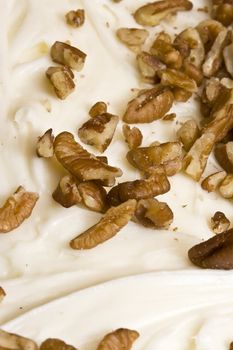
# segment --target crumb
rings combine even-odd
[[[178,227],[174,227],[176,228],[173,228],[173,232],[176,232],[178,229]]]
[[[182,205],[183,208],[187,207],[187,203],[186,205]]]

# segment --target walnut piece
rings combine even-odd
[[[71,70],[67,67],[49,67],[46,72],[46,75],[53,87],[56,94],[59,98],[63,100],[64,99],[73,92],[75,88],[75,84],[73,80],[74,76]]]
[[[160,119],[169,111],[172,106],[174,98],[172,93],[169,88],[158,85],[152,89],[147,90],[143,90],[136,98],[129,102],[127,109],[123,117],[123,121],[130,124],[133,123],[149,123],[155,120]]]
[[[164,121],[174,121],[176,117],[176,113],[171,113],[166,115],[162,118]]]
[[[144,29],[132,28],[119,28],[116,33],[120,41],[126,45],[127,45],[128,48],[137,53],[138,52],[140,52],[141,48],[141,47],[145,42],[149,35],[149,33],[148,31]]]
[[[185,102],[189,100],[192,95],[192,92],[190,92],[181,88],[176,87],[172,89],[173,94],[174,98],[175,101],[178,102]]]
[[[3,288],[1,286],[0,288],[0,303],[1,303],[6,294]]]
[[[0,329],[0,348],[6,350],[38,350],[38,347],[36,343],[30,339],[26,338],[16,334],[6,332],[6,331]]]
[[[173,213],[169,206],[165,203],[159,201],[153,198],[148,198],[150,199],[143,199],[138,201],[137,206],[135,213],[135,216],[138,222],[142,224],[143,226],[155,229],[168,229],[171,224],[173,221]]]
[[[233,21],[233,4],[227,3],[224,3],[220,4],[214,8],[213,15],[214,19],[215,19],[220,22],[225,26],[228,27]]]
[[[139,69],[140,72],[145,82],[151,83],[155,83],[159,82],[158,71],[165,69],[166,67],[157,57],[149,53],[143,51],[137,55],[137,61]]]
[[[85,249],[91,249],[115,236],[131,219],[134,214],[136,207],[136,200],[130,200],[116,207],[110,208],[105,214],[99,222],[75,238],[70,242],[71,249],[78,249],[76,250]]]
[[[61,64],[75,70],[80,71],[82,70],[86,59],[86,54],[77,48],[70,45],[62,42],[57,41],[52,45],[51,50],[51,58],[52,58],[54,62]]]
[[[94,211],[101,212],[105,212],[107,207],[107,200],[106,202],[107,193],[105,189],[97,182],[90,181],[86,181],[81,183],[78,185],[78,190],[85,206]]]
[[[135,340],[139,337],[139,333],[137,331],[128,329],[120,328],[106,335],[102,340],[98,346],[97,350],[130,350]]]
[[[233,174],[228,174],[221,183],[219,187],[219,191],[222,197],[229,199],[233,198]]]
[[[82,142],[86,144],[91,145],[98,149],[100,152],[104,152],[107,148],[111,142],[115,132],[119,119],[117,116],[107,113],[92,118],[86,122],[80,127],[78,131],[78,135]]]
[[[126,124],[124,124],[122,128],[125,139],[130,149],[135,149],[139,147],[140,147],[141,144],[143,139],[143,136],[140,130],[136,127],[131,128]]]
[[[134,13],[134,17],[137,23],[142,25],[151,26],[155,26],[159,24],[161,20],[165,19],[168,15],[173,14],[179,11],[187,11],[191,10],[193,6],[191,2],[187,0],[161,0],[163,1],[159,1],[151,3],[150,3],[141,7]]]
[[[193,145],[194,143],[200,135],[200,131],[196,121],[192,119],[185,122],[177,132],[177,136],[178,138],[182,143],[184,147],[185,151],[187,151],[188,152]]]
[[[205,178],[202,182],[201,185],[203,189],[209,192],[213,192],[217,190],[217,189],[225,178],[227,174],[225,171],[220,171],[215,173],[214,173]]]
[[[219,22],[212,19],[208,19],[201,22],[200,22],[196,28],[200,35],[202,41],[205,47],[206,51],[209,51],[211,47],[216,39],[219,33],[223,30],[224,30],[224,26]]]
[[[122,171],[118,168],[110,166],[94,156],[87,151],[79,144],[75,141],[74,137],[71,133],[67,132],[62,132],[55,138],[54,145],[54,151],[57,159],[62,165],[66,169],[74,176],[81,181],[92,180],[108,180],[122,175]]]
[[[233,53],[233,43],[231,43],[231,44],[225,47],[223,51],[224,62],[227,70],[229,74],[233,77],[233,59],[232,61]]]
[[[169,68],[180,69],[182,65],[182,57],[179,51],[170,43],[162,39],[160,34],[155,40],[153,44],[150,49],[151,54],[152,54],[169,67]]]
[[[202,82],[204,77],[203,76],[202,70],[190,62],[186,61],[184,61],[183,66],[183,70],[186,75],[191,79],[195,81],[198,86],[200,86]]]
[[[107,105],[106,103],[102,101],[99,101],[95,103],[91,108],[89,112],[90,117],[94,118],[103,114],[107,113]]]
[[[173,69],[165,69],[159,73],[161,78],[161,83],[163,86],[176,87],[180,88],[192,93],[197,91],[197,86],[196,81],[192,79],[186,74],[180,71]]]
[[[218,162],[224,170],[230,173],[233,173],[233,143],[232,141],[225,144],[220,143],[219,145],[218,143],[215,149],[215,156]]]
[[[71,345],[66,344],[65,342],[59,339],[53,338],[49,338],[42,342],[41,347],[40,345],[40,350],[76,350],[76,348]]]
[[[60,180],[58,185],[56,189],[53,193],[52,196],[55,201],[63,206],[63,207],[68,208],[77,204],[81,202],[82,201],[82,197],[80,195],[78,188],[78,183],[76,179],[72,176],[70,175],[66,175]]]
[[[53,145],[54,137],[52,133],[52,129],[48,129],[43,135],[44,136],[39,137],[36,147],[36,152],[38,156],[38,157],[49,158],[53,157],[54,152]]]
[[[7,233],[13,230],[22,224],[24,220],[28,218],[31,214],[34,207],[40,196],[36,193],[24,191],[26,190],[21,186],[19,186],[15,193],[9,197],[5,203],[0,209],[0,233]]]
[[[85,11],[82,9],[77,9],[79,10],[74,11],[76,10],[69,11],[66,15],[66,20],[67,24],[71,25],[72,27],[77,28],[83,25],[85,21]]]
[[[214,233],[219,234],[228,230],[230,226],[230,222],[228,218],[225,215],[225,214],[219,211],[217,211],[211,219],[211,227]]]

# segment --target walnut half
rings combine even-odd
[[[6,350],[38,350],[38,347],[36,343],[30,339],[26,338],[16,334],[6,332],[6,331],[0,329],[0,348]]]
[[[139,333],[137,331],[128,329],[120,328],[106,335],[105,336],[98,346],[97,350],[130,350],[135,340],[139,337]]]

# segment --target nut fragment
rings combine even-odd
[[[184,102],[188,101],[191,97],[192,96],[192,92],[190,92],[186,90],[176,87],[172,89],[173,95],[176,102]]]
[[[119,28],[116,33],[120,41],[126,45],[127,45],[128,48],[135,52],[140,52],[140,49],[148,37],[149,35],[148,31],[144,29],[132,28]]]
[[[134,214],[136,206],[136,200],[130,200],[116,207],[110,208],[105,214],[99,222],[78,236],[70,242],[71,248],[80,250],[81,249],[89,249],[93,248],[111,238],[117,234],[130,220]]]
[[[155,120],[160,119],[169,111],[172,106],[174,98],[172,92],[167,88],[159,85],[154,88],[149,90],[143,90],[136,98],[129,102],[127,109],[123,117],[123,121],[127,123],[147,123],[152,122]]]
[[[216,6],[216,8],[214,10],[213,16],[216,20],[220,22],[225,26],[227,27],[228,26],[233,22],[233,4],[223,3]]]
[[[165,203],[159,201],[153,198],[149,198],[151,199],[143,199],[138,201],[135,213],[135,216],[139,223],[146,227],[157,229],[168,229],[170,225],[173,221],[173,213],[169,206]]]
[[[195,81],[196,80],[191,79],[188,75],[180,71],[179,71],[172,69],[167,69],[160,72],[161,82],[162,85],[172,87],[176,87],[181,88],[188,91],[189,92],[196,92],[197,90],[197,85]]]
[[[1,286],[0,289],[0,301],[1,303],[6,294],[3,288]]]
[[[78,189],[78,185],[77,181],[74,177],[70,175],[65,175],[60,181],[56,189],[53,193],[52,195],[54,200],[63,206],[63,207],[68,208],[77,204],[81,202],[82,200]]]
[[[53,156],[54,152],[53,145],[54,137],[52,133],[52,129],[48,129],[43,135],[44,136],[39,137],[36,148],[36,150],[38,157],[40,157],[49,158]]]
[[[170,184],[164,171],[163,167],[158,167],[154,168],[150,168],[146,174],[146,178],[140,180],[130,181],[121,183],[111,189],[108,194],[107,198],[110,205],[115,206],[130,199],[135,199],[137,200],[151,198],[167,192],[170,190]]]
[[[67,344],[63,341],[59,339],[53,338],[49,338],[42,342],[41,347],[40,345],[40,350],[76,350],[76,348],[72,346]]]
[[[105,102],[99,101],[95,103],[91,108],[89,112],[89,115],[93,118],[94,118],[103,114],[107,113],[107,104]]]
[[[233,78],[233,59],[232,61],[233,53],[233,43],[231,43],[231,44],[225,47],[223,51],[224,62],[227,70]]]
[[[37,193],[30,192],[26,192],[22,186],[19,186],[15,193],[8,198],[3,207],[0,208],[0,233],[7,233],[13,230],[22,224],[24,220],[28,218],[31,214],[34,207],[39,197]]]
[[[146,82],[150,83],[154,83],[158,82],[159,78],[158,77],[158,71],[159,71],[166,68],[166,66],[155,56],[149,53],[145,52],[142,52],[137,55],[137,61],[139,69],[140,72],[145,81]]]
[[[84,65],[86,58],[86,54],[77,48],[70,45],[62,42],[56,41],[51,48],[51,56],[54,62],[67,66],[74,70],[81,71]]]
[[[100,152],[104,152],[107,148],[111,142],[117,126],[119,119],[117,116],[107,113],[103,114],[89,120],[80,127],[78,131],[79,138],[86,144],[91,145],[97,148]]]
[[[217,269],[224,269],[226,270],[233,269],[233,228],[227,231],[219,234],[213,237],[208,240],[197,245],[191,248],[188,253],[189,258],[193,264],[198,266],[202,268]]]
[[[217,172],[210,175],[203,180],[201,185],[203,189],[209,192],[214,192],[220,185],[227,175],[225,171],[219,171],[221,172]]]
[[[215,156],[218,162],[222,167],[225,170],[230,173],[233,173],[233,142],[229,142],[226,144],[218,144],[215,149]]]
[[[97,350],[130,350],[135,340],[139,337],[139,333],[136,331],[128,329],[120,328],[106,335],[103,339],[98,346]]]
[[[118,168],[110,166],[94,156],[87,151],[79,144],[75,141],[74,137],[71,133],[67,132],[62,132],[55,138],[54,145],[54,151],[57,159],[63,166],[67,170],[81,181],[92,180],[109,180],[122,175],[122,171]]]
[[[179,11],[187,11],[191,10],[193,6],[191,2],[187,0],[161,0],[163,1],[159,1],[151,3],[150,3],[141,7],[134,13],[134,17],[137,23],[143,25],[151,26],[155,26],[159,24],[161,20],[165,19],[169,14],[171,14],[175,13]]]
[[[85,206],[94,211],[101,212],[105,212],[107,205],[106,199],[107,195],[107,192],[98,182],[86,181],[81,183],[78,186],[78,190]]]
[[[126,124],[124,124],[122,130],[123,130],[123,134],[127,143],[130,149],[134,149],[139,148],[142,142],[143,136],[141,132],[137,127],[133,127],[132,129]]]
[[[70,11],[66,14],[66,18],[67,24],[71,25],[72,27],[77,28],[83,25],[85,21],[85,11],[83,9],[79,9],[75,11],[74,10]]]
[[[210,49],[216,39],[218,35],[224,28],[224,27],[221,23],[217,21],[212,19],[208,19],[201,22],[200,22],[196,28],[200,35],[201,39],[205,46],[207,52]]]
[[[233,174],[228,174],[224,179],[220,185],[219,190],[219,191],[223,198],[229,199],[233,198]]]
[[[183,69],[185,74],[191,79],[192,79],[196,82],[198,86],[200,86],[203,80],[203,75],[201,69],[197,67],[193,64],[191,62],[185,61],[183,65]]]
[[[16,334],[5,332],[7,331],[1,330],[0,331],[0,347],[1,349],[12,350],[38,350],[38,347],[36,343],[30,339],[26,338]]]
[[[211,219],[211,227],[214,233],[219,234],[228,230],[230,225],[230,221],[228,219],[225,215],[225,214],[219,211],[217,211]]]
[[[60,99],[64,99],[74,91],[75,85],[74,81],[73,80],[74,76],[71,70],[67,67],[49,67],[46,72],[46,76],[50,81],[53,87],[56,94]]]
[[[168,67],[176,69],[180,69],[182,65],[182,57],[179,51],[175,49],[175,47],[170,43],[166,42],[166,41],[161,39],[161,36],[158,36],[155,40],[151,48],[150,49],[151,54],[155,55],[158,59],[168,66]]]
[[[177,132],[177,136],[184,146],[184,149],[188,152],[193,145],[194,143],[200,135],[200,131],[196,121],[192,119],[185,122]]]

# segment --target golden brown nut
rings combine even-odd
[[[212,77],[212,78],[205,81],[205,83],[201,97],[203,103],[207,105],[208,107],[212,108],[217,100],[218,97],[221,92],[222,88],[223,88],[219,80],[219,79]]]
[[[153,44],[150,49],[151,54],[152,54],[169,67],[172,68],[176,69],[180,69],[182,65],[182,57],[179,51],[175,49],[175,47],[170,43],[166,42],[166,41],[161,39],[161,36],[158,36],[155,40]]]
[[[224,27],[221,23],[217,21],[212,19],[208,19],[201,22],[200,22],[196,28],[200,35],[201,39],[204,44],[207,51],[210,49],[216,39],[218,35],[224,28]]]
[[[124,124],[122,128],[125,139],[130,149],[135,149],[139,147],[140,147],[141,144],[143,139],[143,136],[141,132],[137,127],[133,127],[132,129],[126,124]]]
[[[174,69],[167,69],[160,72],[161,82],[162,86],[177,87],[186,90],[189,92],[193,92],[192,93],[197,91],[197,85],[195,81],[196,80],[191,79],[188,75],[180,71],[178,71]]]
[[[0,303],[1,303],[6,294],[3,288],[1,286],[0,288]]]
[[[71,25],[72,27],[77,28],[83,25],[85,21],[85,11],[83,9],[79,9],[75,11],[74,10],[70,11],[66,14],[66,20],[67,24]]]
[[[70,172],[73,176],[77,177],[80,181],[93,180],[108,180],[122,175],[122,171],[118,168],[113,167],[106,164],[87,151],[79,144],[75,141],[74,137],[71,133],[67,132],[62,132],[55,138],[54,145],[54,151],[58,161],[62,164],[62,166]]]
[[[188,101],[191,97],[192,96],[192,92],[190,92],[186,90],[176,87],[172,89],[173,95],[176,102],[184,102]]]
[[[60,180],[58,185],[56,189],[53,193],[52,196],[55,201],[63,206],[63,207],[68,208],[77,204],[81,202],[82,201],[82,197],[80,195],[78,188],[78,183],[76,179],[72,176],[70,175],[66,175]]]
[[[215,19],[220,22],[225,26],[227,27],[228,26],[233,22],[233,4],[223,3],[215,7],[213,15],[214,19]]]
[[[136,206],[136,200],[130,200],[116,207],[110,208],[105,214],[99,222],[75,238],[70,243],[71,248],[79,250],[82,249],[91,249],[115,236],[130,220],[134,214]]]
[[[143,199],[138,201],[137,206],[135,213],[135,216],[138,222],[142,224],[143,226],[155,229],[168,229],[171,224],[173,221],[173,213],[169,206],[165,203],[159,201],[153,198],[149,198],[151,199]]]
[[[67,67],[49,67],[46,72],[46,75],[53,87],[56,94],[59,98],[63,100],[64,99],[73,92],[75,88],[75,84],[73,80],[74,76],[71,70]]]
[[[119,119],[117,116],[108,113],[104,113],[104,114],[97,116],[94,118],[90,119],[80,127],[78,131],[78,135],[82,142],[86,144],[91,145],[98,149],[100,152],[104,152],[107,148],[111,142],[115,132]]]
[[[146,175],[145,179],[138,180],[125,182],[119,184],[112,188],[109,192],[107,196],[108,203],[112,206],[118,205],[130,199],[136,199],[136,200],[152,198],[161,194],[167,193],[170,189],[170,184],[165,173],[164,169],[161,167],[156,167],[149,169]]]
[[[144,29],[132,28],[119,28],[116,33],[120,41],[125,44],[128,48],[137,53],[140,52],[142,46],[148,37],[149,36],[149,32],[148,31]]]
[[[225,178],[227,174],[225,171],[219,171],[221,172],[217,172],[210,175],[203,180],[201,185],[203,189],[209,192],[213,192],[217,190],[217,189]]]
[[[161,20],[165,19],[169,14],[171,14],[175,13],[179,11],[187,11],[191,10],[193,6],[191,2],[187,0],[161,0],[163,1],[159,1],[151,3],[150,3],[141,7],[134,13],[134,17],[137,23],[143,25],[151,26],[155,26],[159,24]]]
[[[229,199],[233,198],[233,174],[228,174],[221,183],[219,187],[219,191],[222,197]]]
[[[180,141],[181,141],[183,145],[185,150],[188,152],[193,145],[194,143],[200,135],[200,131],[196,121],[192,119],[185,122],[177,132],[177,136]]]
[[[106,201],[107,194],[106,190],[97,182],[90,181],[87,181],[83,182],[78,185],[78,189],[83,202],[85,206],[94,211],[101,212],[105,212],[107,207],[107,199]]]
[[[225,215],[225,214],[219,211],[217,211],[211,219],[211,227],[214,233],[219,234],[228,230],[230,226],[230,222],[228,219]]]
[[[123,117],[123,121],[130,124],[133,123],[149,123],[155,120],[160,119],[169,111],[172,106],[174,98],[172,93],[169,88],[163,87],[159,85],[154,88],[149,90],[144,90],[134,99],[128,103],[127,109]]]
[[[215,149],[215,156],[218,162],[222,167],[225,170],[230,173],[233,173],[233,142],[229,142],[226,144],[218,144]]]
[[[44,136],[39,137],[36,148],[36,152],[38,156],[39,157],[50,158],[53,156],[54,152],[53,145],[54,137],[52,133],[52,129],[48,129],[43,135]]]
[[[91,108],[89,112],[89,115],[93,118],[94,118],[103,114],[107,113],[107,105],[106,103],[102,101],[99,101],[95,103]]]
[[[0,347],[1,349],[18,350],[38,350],[38,347],[36,343],[30,339],[26,338],[16,334],[5,332],[7,331],[1,330],[0,331]]]
[[[62,42],[56,41],[51,48],[51,58],[52,58],[54,62],[70,67],[70,68],[75,70],[80,71],[82,70],[86,59],[86,54],[77,48],[70,45]]]
[[[145,82],[152,83],[152,84],[158,82],[159,78],[158,75],[158,71],[159,71],[166,68],[166,67],[157,57],[146,52],[142,52],[137,55],[137,61],[140,73],[145,81]]]
[[[47,339],[43,342],[42,343],[40,347],[40,350],[76,350],[76,348],[72,346],[67,344],[63,341],[59,339],[54,338],[50,338],[48,339]]]
[[[225,47],[223,51],[224,62],[227,70],[233,78],[233,59],[232,61],[233,53],[233,43],[231,43],[231,44]]]
[[[13,230],[22,224],[24,220],[28,218],[31,214],[34,207],[36,203],[39,198],[39,194],[32,192],[28,192],[21,186],[19,186],[15,193],[8,198],[3,207],[0,208],[0,233],[7,233]]]
[[[128,329],[120,328],[106,335],[103,339],[98,346],[97,350],[130,350],[135,340],[139,337],[139,333],[136,331]]]
[[[162,118],[164,121],[174,121],[176,117],[176,113],[171,113],[166,115]]]
[[[203,74],[201,69],[197,67],[193,64],[192,63],[185,60],[182,67],[184,72],[189,78],[194,80],[197,84],[199,86],[200,86],[203,80]]]

